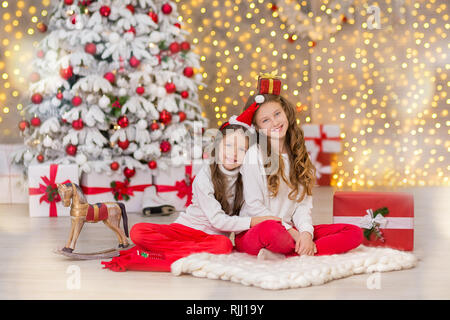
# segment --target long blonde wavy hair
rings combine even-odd
[[[271,196],[274,197],[278,194],[280,183],[280,178],[282,178],[291,190],[288,197],[291,200],[302,202],[306,195],[312,195],[312,190],[315,184],[316,174],[316,169],[311,161],[306,149],[303,131],[296,121],[296,109],[292,103],[280,95],[264,94],[264,102],[270,102],[270,101],[279,103],[286,115],[288,122],[288,128],[286,133],[285,142],[288,152],[290,166],[289,175],[289,179],[286,178],[284,171],[284,163],[280,154],[278,161],[279,165],[277,171],[267,175],[268,188]],[[264,165],[267,168],[270,164],[269,158],[271,154],[271,144],[267,143],[267,150],[262,150]],[[254,103],[255,96],[250,96],[245,105],[244,110]],[[258,110],[257,110],[253,118],[253,123],[258,130],[255,120],[255,116]],[[303,186],[303,190],[300,195],[300,186]]]

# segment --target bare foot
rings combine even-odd
[[[260,260],[281,260],[286,258],[284,254],[276,253],[264,248],[261,248],[257,256],[257,259]]]

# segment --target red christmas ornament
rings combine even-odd
[[[56,98],[60,100],[64,99],[63,98],[63,93],[59,91],[56,95]]]
[[[185,99],[189,97],[189,95],[188,91],[182,91],[181,94],[180,94],[183,99]]]
[[[162,12],[167,15],[171,13],[172,11],[172,6],[168,3],[166,3],[162,5]]]
[[[174,83],[170,82],[166,83],[165,86],[166,92],[170,94],[170,93],[174,93],[176,91],[176,87]]]
[[[73,75],[73,70],[72,66],[70,66],[64,69],[65,68],[62,68],[60,70],[60,76],[66,80],[69,80]]]
[[[115,161],[110,164],[110,168],[114,171],[117,171],[119,168],[119,163]]]
[[[84,126],[82,119],[77,119],[79,120],[74,120],[72,123],[72,128],[76,130],[81,130]]]
[[[45,33],[47,30],[47,25],[45,23],[39,22],[37,25],[38,30],[43,33]]]
[[[115,82],[115,74],[111,72],[108,72],[104,74],[104,78],[110,82],[111,84]]]
[[[32,72],[30,75],[30,81],[34,83],[35,82],[39,81],[40,79],[40,74],[37,72]]]
[[[144,94],[145,92],[145,88],[141,86],[140,86],[136,88],[136,93],[140,95]]]
[[[181,24],[177,22],[178,23],[174,23],[174,26],[180,29],[181,29]]]
[[[278,7],[276,5],[272,3],[271,10],[273,11],[277,11]]]
[[[131,169],[127,167],[123,170],[123,172],[126,178],[130,179],[130,178],[134,176],[136,172],[134,168],[132,169]]]
[[[129,124],[129,120],[126,115],[122,115],[124,116],[119,117],[117,122],[120,127],[123,128],[127,127]]]
[[[160,112],[160,116],[159,121],[166,125],[169,124],[172,118],[172,117],[171,113],[166,110],[164,110]]]
[[[39,50],[36,54],[38,58],[43,58],[44,56],[44,51],[43,50]]]
[[[89,54],[94,55],[96,54],[96,45],[93,43],[87,43],[85,46],[85,52]]]
[[[36,93],[32,95],[31,99],[32,103],[36,104],[40,104],[43,100],[43,98],[41,94],[37,93]]]
[[[190,49],[190,43],[186,41],[183,41],[180,46],[181,46],[181,50],[184,51],[189,51]]]
[[[128,139],[127,139],[123,141],[119,140],[117,143],[120,148],[124,150],[127,149],[130,143]]]
[[[183,71],[184,76],[188,77],[189,78],[193,76],[194,72],[193,68],[191,67],[185,67]]]
[[[23,120],[19,122],[18,126],[21,131],[24,131],[27,127],[28,129],[29,125],[28,121],[24,120]]]
[[[181,48],[179,43],[177,42],[173,42],[169,45],[169,49],[172,54],[175,54],[179,52]]]
[[[100,14],[105,17],[108,17],[110,15],[111,11],[110,7],[108,6],[102,6],[100,9]]]
[[[157,122],[153,122],[150,126],[151,131],[154,131],[159,129],[159,124]]]
[[[140,62],[141,61],[134,56],[132,56],[129,61],[131,67],[136,68],[139,66]]]
[[[315,47],[316,46],[316,42],[315,41],[311,41],[311,47]]]
[[[69,155],[74,156],[77,152],[77,146],[70,144],[69,143],[66,147],[66,153]]]
[[[179,120],[180,122],[184,121],[186,118],[186,113],[182,111],[180,111],[178,112]]]
[[[341,20],[344,24],[345,23],[348,21],[348,18],[344,15],[341,16]]]
[[[158,16],[155,12],[151,11],[150,10],[148,14],[151,19],[156,23],[158,23]]]
[[[135,9],[133,5],[129,4],[125,7],[130,11],[130,12],[134,14],[135,13]]]
[[[42,163],[44,160],[44,156],[41,154],[40,153],[37,157],[37,160]]]
[[[64,3],[67,5],[72,5],[74,1],[75,0],[64,0]]]
[[[79,106],[82,102],[82,98],[78,96],[76,96],[72,98],[72,105],[75,106]]]
[[[33,118],[32,118],[30,122],[32,126],[36,127],[40,126],[41,122],[41,121],[39,117],[35,117]]]
[[[157,162],[153,160],[152,160],[148,162],[148,167],[153,170],[154,169],[158,168],[157,167]]]
[[[170,151],[171,149],[171,145],[169,141],[162,141],[160,144],[160,148],[161,152],[165,153]]]

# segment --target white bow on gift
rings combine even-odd
[[[374,218],[372,209],[366,209],[367,215],[363,216],[359,222],[359,226],[362,228],[367,229],[371,229],[377,225],[381,228],[385,228],[386,225],[388,221],[383,215],[379,214]]]

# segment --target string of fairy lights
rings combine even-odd
[[[338,188],[354,188],[449,185],[450,120],[448,115],[450,58],[447,35],[450,29],[448,3],[444,0],[409,0],[357,1],[348,9],[352,16],[341,16],[335,22],[336,30],[318,41],[294,32],[295,28],[285,16],[284,1],[256,0],[174,0],[178,7],[180,21],[201,61],[201,68],[195,71],[202,74],[205,86],[199,86],[200,101],[212,127],[220,125],[232,115],[240,112],[247,96],[254,93],[258,73],[276,70],[283,80],[283,94],[298,107],[298,123],[334,123],[340,125],[343,151],[334,156],[332,185]],[[2,35],[0,42],[0,136],[21,141],[15,125],[28,98],[27,88],[34,45],[44,36],[45,23],[51,0],[33,1],[0,1],[0,28]],[[323,0],[318,2],[296,1],[295,10],[308,16],[312,24],[331,17],[333,10],[341,5],[340,1]],[[370,6],[380,9],[380,25],[370,29]]]

